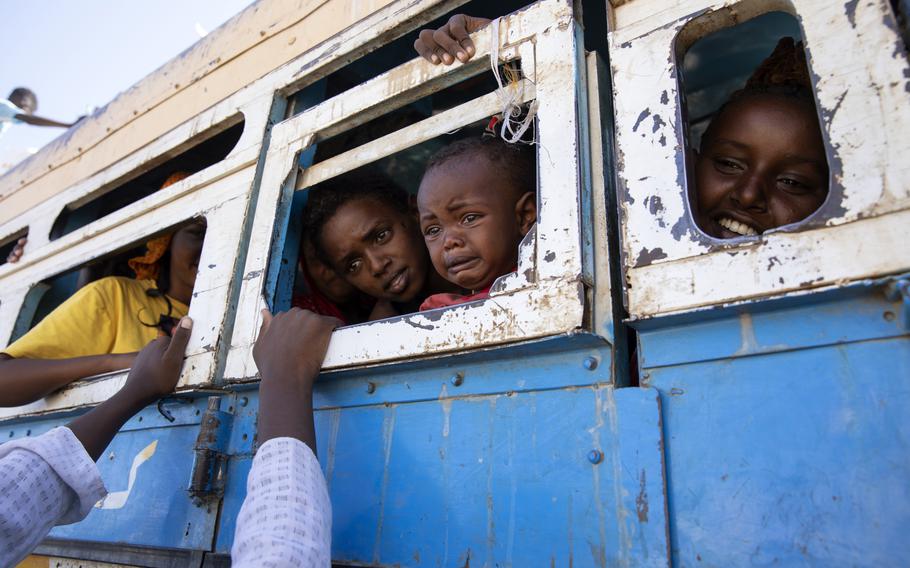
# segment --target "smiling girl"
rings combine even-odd
[[[742,90],[736,92],[718,112],[705,133],[695,165],[696,191],[696,220],[700,228],[710,236],[721,239],[758,235],[772,229],[804,220],[822,205],[828,193],[828,170],[824,145],[816,113],[802,46],[788,37],[780,41],[774,51],[758,68]]]

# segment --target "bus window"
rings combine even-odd
[[[184,172],[191,175],[219,162],[231,153],[243,133],[244,123],[242,115],[237,115],[204,131],[171,150],[144,164],[140,170],[132,172],[92,193],[89,200],[84,198],[67,205],[55,220],[50,235],[51,240],[57,239],[145,197],[157,191],[174,172]]]
[[[163,314],[166,318],[183,315],[191,300],[196,271],[206,228],[205,218],[197,218],[167,230],[140,243],[135,243],[110,254],[40,282],[32,290],[20,313],[9,343],[11,344],[34,327],[71,296],[88,284],[111,277],[144,282],[141,286],[148,297],[163,298],[171,313]],[[141,314],[134,314],[139,326],[169,328],[173,321],[144,318]]]
[[[465,65],[434,66],[413,52],[408,62],[324,100],[310,93],[316,104],[272,127],[236,312],[256,314],[264,299],[273,311],[287,309],[295,287],[294,269],[299,257],[284,252],[301,241],[290,228],[303,211],[290,215],[295,196],[314,196],[328,184],[336,184],[367,171],[414,196],[429,156],[438,148],[462,136],[476,139],[506,107],[519,113],[510,118],[513,128],[525,124],[536,130],[536,166],[538,217],[514,252],[517,259],[493,285],[486,299],[420,312],[410,302],[430,288],[386,300],[401,304],[400,316],[338,328],[324,368],[337,368],[502,344],[568,332],[584,327],[587,246],[591,243],[582,237],[586,186],[581,180],[581,151],[575,136],[564,136],[576,128],[585,75],[579,59],[566,57],[581,41],[581,32],[572,7],[562,3],[537,3],[475,33],[476,55]],[[237,320],[224,373],[227,382],[255,380],[256,371],[247,355],[260,321],[255,315]],[[484,288],[466,287],[458,298],[486,293]],[[494,68],[505,86],[500,90],[489,62],[492,55],[499,64]],[[510,63],[516,77],[508,77],[502,66]],[[295,285],[300,292],[302,281],[298,276]]]
[[[892,165],[904,162],[897,133],[904,131],[906,61],[890,3],[868,4],[835,13],[810,3],[789,7],[748,0],[718,6],[705,0],[665,9],[659,0],[638,0],[613,7],[609,39],[615,115],[617,187],[627,310],[635,319],[804,290],[900,270],[894,264],[885,269],[864,249],[845,256],[839,253],[843,242],[861,242],[869,248],[868,237],[890,250],[885,231],[861,229],[857,222],[895,223],[906,192],[905,173]],[[765,154],[797,139],[801,143],[783,153],[785,169],[765,176],[774,169],[756,169],[738,153],[717,151],[717,143],[741,142],[748,135],[761,141]],[[762,113],[755,113],[756,99],[734,94],[753,79],[768,86]],[[779,200],[763,199],[770,190],[799,204],[790,211],[768,213]],[[699,160],[715,178],[715,185],[699,183]],[[751,180],[749,185],[723,185],[720,181]],[[705,189],[722,189],[714,195],[698,195]],[[790,90],[783,94],[771,79]],[[782,126],[796,132],[783,136]]]
[[[690,210],[701,232],[716,239],[754,237],[773,229],[803,221],[821,207],[828,194],[828,164],[798,22],[789,13],[771,12],[734,26],[718,30],[699,39],[685,52],[680,77],[684,116],[688,119],[688,157]],[[699,26],[697,18],[688,26]]]
[[[464,154],[451,159],[452,164],[457,164],[461,175],[467,175],[473,164],[479,164],[474,171],[485,171],[489,163],[506,180],[502,185],[523,194],[525,190],[536,194],[534,148],[525,141],[510,146],[494,137],[489,127],[490,119],[484,119],[457,130],[413,146],[308,189],[309,201],[303,213],[304,223],[294,293],[294,305],[322,310],[351,324],[416,310],[423,298],[396,304],[396,311],[384,312],[379,308],[371,315],[371,310],[376,303],[375,297],[351,283],[356,274],[346,274],[333,257],[327,233],[333,224],[320,209],[331,208],[336,198],[327,194],[334,191],[360,196],[354,199],[369,199],[370,192],[347,191],[352,186],[370,185],[400,197],[386,196],[389,205],[400,201],[409,219],[418,212],[414,207],[422,177],[430,158],[443,148],[459,141]],[[445,276],[443,267],[437,266],[436,274],[443,275],[436,285],[458,293],[458,277],[453,274]],[[413,224],[414,240],[420,253],[425,254],[427,245],[432,239],[420,233],[420,224]],[[517,265],[519,254],[517,243],[514,251],[508,252],[510,267]],[[512,187],[514,179],[523,187],[519,190]],[[341,153],[344,148],[332,148],[333,153]],[[531,204],[536,212],[536,195]],[[448,166],[442,164],[438,171],[446,170]],[[490,243],[474,242],[475,247]],[[510,268],[506,269],[500,276],[506,276]],[[420,309],[430,309],[432,302]],[[321,230],[316,230],[312,225],[317,223]],[[496,153],[484,158],[486,152]],[[432,248],[429,262],[433,261]]]

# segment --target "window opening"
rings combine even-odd
[[[899,32],[904,41],[905,49],[910,50],[910,19],[910,0],[889,0],[896,19]]]
[[[149,281],[143,287],[147,296],[164,299],[173,320],[163,320],[153,317],[145,318],[140,314],[124,314],[124,317],[136,317],[139,325],[168,331],[190,303],[206,227],[206,219],[201,217],[173,227],[143,241],[129,245],[103,257],[38,283],[30,293],[25,305],[19,315],[10,344],[33,328],[71,296],[88,284],[109,277],[118,277],[132,282],[126,284],[129,289],[135,288],[132,281]]]
[[[682,58],[681,89],[688,129],[689,202],[697,227],[714,239],[753,237],[769,230],[803,221],[819,209],[827,197],[829,180],[825,146],[820,127],[799,24],[793,16],[780,12],[771,12],[740,24],[711,33],[694,42]],[[689,26],[700,25],[695,19]]]
[[[289,234],[287,241],[300,250],[295,267],[290,303],[338,317],[350,325],[415,312],[428,294],[410,297],[410,286],[419,279],[425,281],[424,288],[459,295],[483,294],[482,290],[451,283],[452,273],[444,276],[435,270],[417,216],[417,193],[429,159],[442,148],[459,141],[476,145],[502,142],[488,133],[491,119],[483,119],[442,136],[438,136],[325,181],[296,194],[307,196],[307,204],[300,214],[303,221],[297,243],[291,243],[294,236]],[[397,239],[398,251],[385,269],[373,268],[382,275],[369,275],[363,258],[340,258],[334,247],[327,251],[326,240],[335,240],[325,231],[316,231],[314,226],[328,227],[326,219],[334,226],[337,215],[349,213],[349,203],[369,203],[366,210],[360,211],[363,222],[377,224],[369,229],[377,241]],[[535,147],[520,144],[520,150],[501,144],[518,153],[528,172],[522,183],[536,189]],[[451,163],[469,177],[469,164],[476,160],[475,152],[491,151],[485,148],[465,151],[463,156],[451,158]],[[368,192],[355,191],[350,202],[332,195],[347,193],[351,186],[371,186]],[[331,151],[341,153],[359,145],[361,141],[353,137],[356,142],[332,147]],[[505,177],[503,157],[498,155],[488,160]],[[510,268],[514,270],[519,248],[516,243]],[[340,267],[345,263],[351,264],[351,272],[343,273]],[[531,194],[531,206],[536,216],[536,195]],[[398,123],[400,116],[391,116],[391,122],[380,126]],[[416,266],[426,266],[419,275]]]
[[[28,228],[26,228],[18,231],[8,236],[0,245],[0,265],[7,263],[8,258],[15,248],[19,240],[20,239],[28,236]]]
[[[143,172],[135,171],[111,184],[110,188],[94,193],[89,201],[82,201],[68,205],[55,220],[50,236],[51,241],[59,238],[156,192],[174,172],[182,172],[191,175],[219,162],[229,155],[241,137],[244,126],[242,115],[236,115],[230,119],[203,132],[179,147],[160,156],[148,164],[142,166]]]

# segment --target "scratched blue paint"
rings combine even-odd
[[[722,315],[705,313],[698,319],[654,329],[641,330],[640,337],[647,337],[647,349],[642,349],[642,367],[662,367],[688,362],[714,360],[731,357],[822,346],[852,341],[899,336],[907,333],[896,316],[901,310],[900,301],[886,302],[881,293],[869,294],[867,288],[857,288],[848,293],[837,293],[816,297],[805,297],[795,306],[792,300],[749,305],[738,312],[725,311]],[[654,322],[650,322],[649,327],[654,328]]]
[[[333,503],[333,560],[373,565],[436,566],[474,565],[527,566],[554,563],[558,566],[611,566],[621,562],[631,566],[665,566],[667,562],[666,520],[664,507],[659,409],[656,393],[649,389],[614,390],[606,386],[321,410],[317,414],[318,449]],[[249,466],[249,455],[233,464],[216,549],[229,551],[236,513],[245,490],[242,484]],[[604,461],[593,466],[586,457],[591,448],[603,451]]]
[[[673,560],[679,566],[775,565],[876,566],[910,564],[910,545],[904,535],[910,516],[910,335],[899,333],[885,315],[895,307],[884,299],[880,287],[869,287],[864,298],[812,301],[810,305],[751,315],[752,327],[742,326],[741,314],[731,311],[729,318],[638,335],[644,361],[666,364],[643,369],[649,384],[660,392],[665,435],[668,500]],[[689,362],[684,361],[679,348],[669,358],[662,353],[674,340],[690,349]]]
[[[56,528],[50,533],[51,538],[81,541],[116,543],[167,548],[209,550],[214,535],[217,506],[199,507],[191,503],[184,489],[189,479],[193,454],[192,449],[200,423],[195,410],[205,411],[205,398],[192,401],[177,401],[165,403],[176,419],[172,424],[164,419],[154,406],[145,409],[127,423],[98,462],[101,475],[109,492],[126,491],[133,457],[157,439],[157,447],[151,458],[138,468],[133,488],[124,506],[116,510],[95,509],[81,522]],[[0,439],[7,440],[29,435],[37,436],[72,419],[71,415],[55,415],[32,421],[3,423],[0,429]]]

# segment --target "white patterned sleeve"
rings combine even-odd
[[[87,515],[97,501],[107,494],[96,465],[77,438],[68,428],[60,427],[37,437],[11,441],[0,445],[0,566],[12,566],[27,555],[48,533],[54,525],[77,522]]]
[[[296,566],[303,567],[329,567],[331,555],[331,508],[326,482],[316,457],[307,445],[295,438],[274,438],[263,444],[255,455],[247,483],[247,493],[238,516],[232,550],[232,564],[235,568]]]

